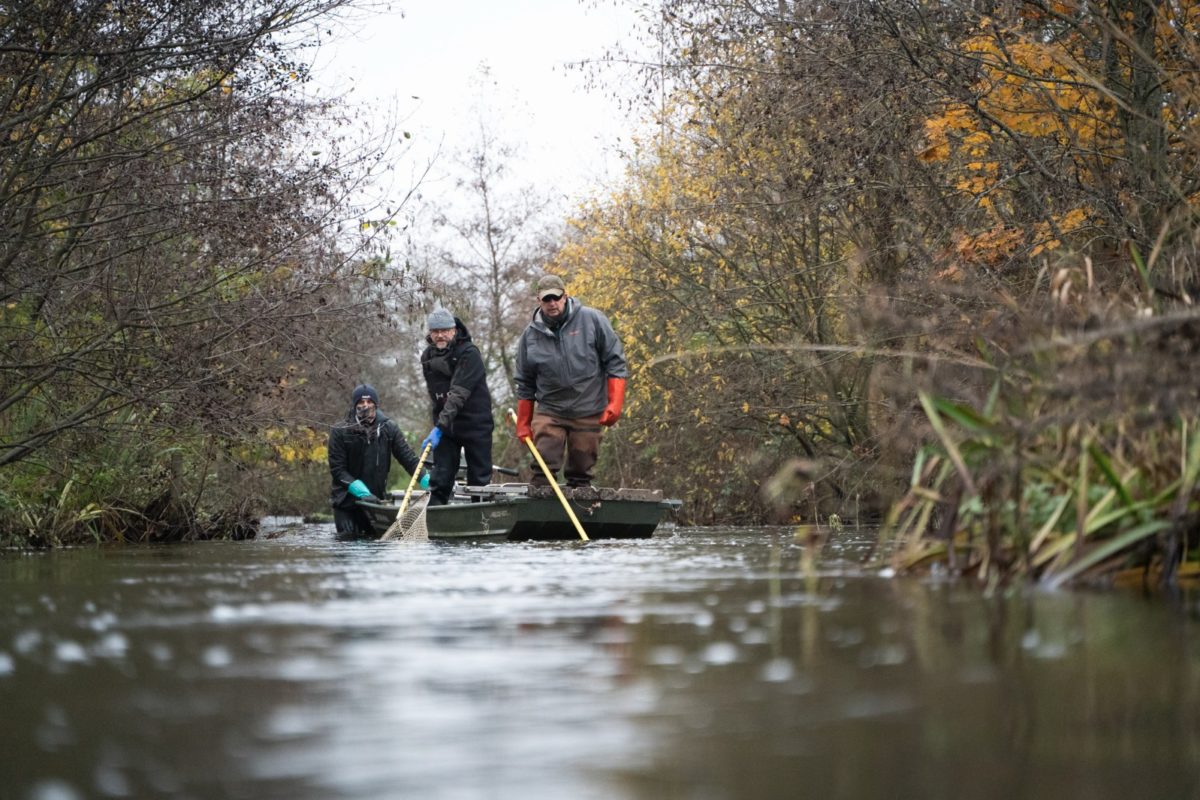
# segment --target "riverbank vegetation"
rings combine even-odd
[[[17,2],[0,15],[0,411],[0,541],[40,545],[111,539],[141,541],[252,534],[272,465],[322,462],[325,425],[347,407],[347,396],[380,328],[386,293],[397,277],[373,235],[388,219],[359,220],[352,193],[380,164],[386,153],[330,134],[340,107],[301,91],[308,80],[305,53],[344,10],[341,0],[135,3]],[[287,446],[272,438],[287,430]]]
[[[318,134],[335,110],[295,93],[305,74],[283,45],[294,22],[338,11],[337,2],[247,6],[207,0],[202,9],[155,28],[128,6],[42,20],[33,10],[3,20],[14,47],[0,53],[5,113],[0,182],[4,235],[0,338],[5,354],[0,392],[0,520],[20,537],[174,538],[203,534],[265,511],[295,511],[325,492],[320,437],[358,376],[371,376],[407,429],[423,428],[424,394],[414,362],[433,299],[454,306],[489,358],[498,404],[505,405],[511,343],[529,318],[528,287],[542,267],[565,274],[572,293],[609,314],[624,340],[632,371],[625,416],[605,439],[604,483],[659,487],[685,501],[682,522],[824,524],[832,517],[884,525],[876,560],[881,567],[967,574],[993,585],[1009,580],[1173,582],[1195,574],[1200,443],[1196,377],[1200,172],[1199,2],[1088,2],[669,0],[646,5],[647,31],[659,59],[610,62],[639,76],[649,125],[630,151],[624,184],[580,207],[557,242],[549,240],[534,193],[504,200],[504,146],[483,126],[477,150],[465,154],[458,209],[434,214],[464,243],[459,250],[411,249],[404,273],[370,239],[388,220],[356,224],[362,242],[337,231],[349,192],[381,157]],[[385,325],[396,324],[393,367],[371,357]]]
[[[853,2],[834,4],[671,0],[649,18],[664,59],[643,69],[658,128],[637,147],[625,188],[586,207],[557,260],[578,293],[612,314],[634,364],[627,418],[612,438],[609,464],[622,479],[651,480],[686,498],[693,521],[805,521],[875,515],[886,523],[879,561],[905,570],[932,566],[996,581],[1027,574],[1056,584],[1141,567],[1150,580],[1169,579],[1194,568],[1197,388],[1192,368],[1197,342],[1197,87],[1199,5],[1193,2]]]

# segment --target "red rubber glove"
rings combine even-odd
[[[531,427],[534,408],[534,400],[518,399],[516,426],[516,434],[519,440],[531,439],[532,435],[532,431]]]
[[[599,422],[603,426],[610,426],[616,423],[620,416],[623,406],[626,384],[626,380],[623,378],[609,377],[607,383],[608,403],[601,416]]]

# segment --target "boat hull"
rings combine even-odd
[[[521,494],[481,494],[463,501],[426,509],[426,526],[430,540],[455,541],[551,541],[578,540],[579,536],[557,497],[532,497]],[[574,497],[567,501],[590,539],[649,539],[666,514],[678,505],[677,501],[663,500],[657,492],[622,490],[609,490],[602,495],[585,499]],[[394,521],[399,508],[395,504],[359,502],[370,519],[374,535],[381,536]]]

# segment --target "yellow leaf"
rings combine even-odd
[[[929,163],[946,160],[950,154],[950,150],[949,143],[943,142],[929,146],[917,153],[917,157],[921,162]]]

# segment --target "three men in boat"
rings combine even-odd
[[[603,429],[616,423],[622,412],[628,371],[623,346],[606,315],[568,295],[560,276],[542,275],[535,288],[539,305],[518,343],[515,380],[518,401],[516,434],[522,440],[531,439],[554,481],[561,470],[569,488],[591,487]],[[478,486],[489,484],[492,470],[492,405],[484,363],[463,322],[445,309],[439,307],[427,317],[427,345],[420,359],[430,399],[433,427],[421,443],[421,450],[431,446],[433,465],[428,480],[432,506],[450,501],[462,451],[466,456],[467,485]],[[371,530],[364,513],[356,507],[356,499],[376,499],[384,495],[392,455],[412,474],[417,469],[418,457],[405,441],[398,425],[379,411],[379,396],[369,384],[355,387],[352,408],[344,421],[330,430],[329,462],[333,483],[331,497],[338,533],[357,533]],[[549,481],[535,460],[532,481],[535,491],[549,488]]]

